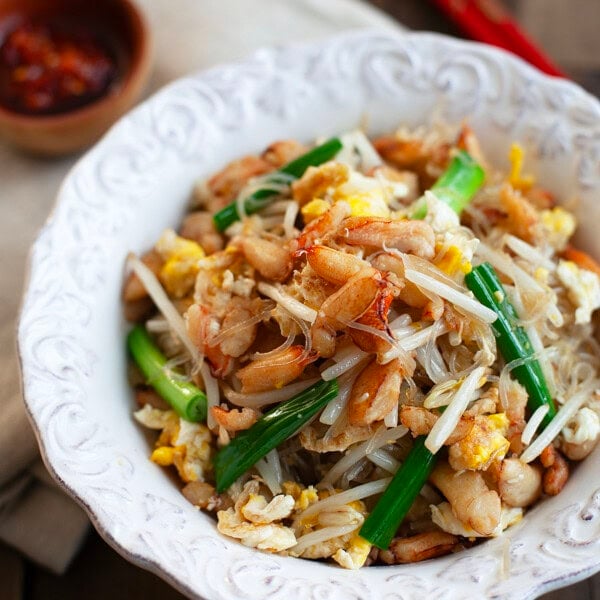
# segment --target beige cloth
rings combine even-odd
[[[88,528],[87,520],[82,510],[54,486],[38,459],[37,445],[20,397],[18,369],[14,349],[14,328],[19,305],[28,248],[51,207],[60,182],[77,157],[47,160],[25,156],[0,143],[0,322],[0,389],[2,393],[2,408],[0,412],[0,539],[12,545],[32,559],[58,573],[64,571],[77,550]],[[222,62],[241,58],[260,46],[321,38],[341,30],[359,27],[396,27],[387,17],[358,0],[138,0],[147,12],[154,33],[156,56],[154,73],[150,86],[151,91],[184,74]]]

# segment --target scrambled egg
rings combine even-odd
[[[290,516],[294,507],[294,498],[290,495],[276,495],[268,504],[265,497],[259,493],[260,486],[257,480],[249,480],[244,486],[236,501],[235,507],[217,512],[218,523],[217,528],[223,534],[240,540],[243,545],[273,552],[280,552],[296,545],[296,537],[292,529],[277,522]]]
[[[301,512],[319,500],[318,492],[314,486],[310,486],[307,488],[303,488],[298,482],[287,481],[282,484],[282,487],[285,493],[292,496],[295,501],[294,510]]]
[[[161,410],[146,404],[140,409],[134,412],[134,418],[141,424],[150,429],[160,430],[169,429],[173,429],[178,426],[178,417],[174,411],[170,410]]]
[[[368,216],[388,218],[391,214],[386,199],[392,196],[393,190],[375,178],[365,176],[356,172],[351,172],[349,180],[337,187],[334,192],[333,197],[334,201],[345,201],[351,206],[351,216]]]
[[[523,191],[525,191],[532,187],[535,182],[535,178],[531,175],[522,175],[522,171],[524,160],[524,149],[520,144],[514,143],[511,146],[509,153],[509,160],[511,164],[511,169],[508,179],[513,188]]]
[[[508,430],[509,420],[505,413],[498,413],[493,415],[478,416],[470,432],[461,440],[450,446],[449,451],[449,463],[457,471],[465,469],[472,470],[484,470],[494,461],[504,458],[510,446],[510,442],[504,437]]]
[[[210,430],[204,425],[199,423],[191,423],[180,418],[172,411],[163,411],[147,405],[134,413],[135,418],[146,427],[162,430],[155,449],[150,456],[151,460],[157,464],[164,467],[174,465],[183,481],[187,482],[196,481],[204,481],[204,475],[211,467],[210,460],[212,451]]]
[[[195,242],[178,236],[172,229],[166,229],[154,247],[165,261],[159,276],[169,295],[178,298],[184,297],[193,289],[196,276],[199,270],[199,261],[206,256],[201,246]]]
[[[297,531],[299,543],[302,543],[302,536],[329,527],[342,527],[348,525],[353,525],[353,531],[298,549],[292,549],[290,553],[293,556],[299,556],[311,559],[332,557],[341,550],[352,553],[355,557],[361,546],[355,539],[356,533],[364,521],[366,510],[364,503],[360,501],[356,501],[347,504],[326,509],[313,516],[299,523],[300,527]],[[342,560],[346,562],[348,557],[337,554],[343,556]]]
[[[567,425],[562,430],[562,435],[565,441],[577,445],[581,445],[587,442],[596,440],[600,432],[600,419],[595,411],[589,408],[583,406],[575,415]]]
[[[543,285],[547,285],[549,280],[549,276],[550,274],[549,270],[545,268],[540,266],[535,269],[534,273],[534,277],[537,281]]]
[[[368,193],[358,194],[347,196],[344,200],[349,204],[351,211],[351,216],[356,216],[381,217],[386,218],[390,216],[389,208],[382,195],[372,192]]]
[[[375,217],[390,218],[390,210],[386,199],[393,194],[393,189],[383,184],[379,180],[353,172],[349,180],[335,188],[331,194],[332,202],[345,201],[350,207],[350,215],[356,217]],[[328,211],[332,204],[328,200],[320,198],[314,198],[300,209],[306,224]]]
[[[268,504],[264,496],[257,494],[251,494],[245,505],[241,509],[241,513],[245,519],[254,523],[265,524],[286,518],[290,515],[295,505],[295,501],[293,497],[289,495],[276,495]]]
[[[306,518],[299,518],[303,510],[318,500],[323,500],[337,492],[325,490],[316,491],[314,487],[303,488],[298,484],[291,482],[287,482],[282,485],[286,492],[293,494],[296,499],[294,528],[301,546],[303,536],[328,527],[340,527],[350,525],[354,525],[354,531],[297,549],[292,548],[289,553],[293,556],[300,556],[306,558],[324,558],[331,557],[344,568],[355,569],[360,568],[367,560],[371,547],[370,543],[359,536],[357,532],[364,521],[366,510],[365,504],[359,500],[323,509],[319,512]]]
[[[591,321],[591,316],[594,310],[600,307],[600,278],[594,273],[584,269],[580,269],[574,262],[561,260],[557,268],[556,272],[559,279],[566,288],[569,300],[577,307],[575,313],[575,321],[577,324],[588,323]]]
[[[426,191],[425,196],[425,201],[427,205],[427,213],[424,220],[430,224],[437,236],[435,265],[441,270],[452,277],[456,275],[464,275],[470,272],[472,268],[471,261],[479,243],[478,239],[464,233],[460,228],[460,218],[447,203],[440,201],[432,191]]]
[[[473,269],[471,263],[456,245],[450,245],[443,254],[436,258],[435,263],[437,267],[448,275],[453,276],[458,273],[467,274]]]
[[[218,519],[217,528],[220,533],[240,540],[243,545],[273,552],[279,552],[293,547],[296,543],[296,538],[293,531],[289,528],[279,524],[257,524],[250,522],[244,520],[232,507],[224,511],[219,511],[217,515]]]
[[[359,535],[355,534],[350,540],[346,549],[338,549],[331,557],[341,566],[347,569],[358,569],[364,565],[369,555],[372,545]]]
[[[563,250],[566,246],[568,241],[574,233],[576,226],[576,221],[573,215],[560,207],[556,207],[549,210],[542,210],[540,214],[541,224],[546,233],[547,238],[552,247],[558,250]]]
[[[424,220],[430,224],[435,233],[443,233],[457,229],[460,225],[460,219],[456,212],[446,203],[439,200],[433,192],[428,191],[424,194],[427,207],[427,213]]]
[[[308,223],[322,215],[328,211],[331,205],[328,201],[318,198],[314,198],[313,200],[304,205],[301,209],[301,213],[304,219],[304,223]]]
[[[486,537],[461,522],[453,513],[450,503],[446,502],[436,505],[430,505],[431,511],[432,521],[443,530],[454,535],[459,535],[467,538]],[[500,521],[498,525],[491,535],[493,537],[500,535],[505,529],[521,520],[523,515],[523,509],[503,505],[501,509]]]

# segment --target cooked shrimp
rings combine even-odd
[[[399,258],[390,254],[384,253],[377,255],[372,261],[373,266],[383,272],[391,273],[396,277],[393,281],[398,292],[398,299],[411,307],[422,309],[423,320],[437,320],[442,317],[444,309],[444,303],[438,298],[433,300],[421,292],[418,287],[411,282],[404,279],[404,266],[403,261]]]
[[[507,404],[504,408],[510,423],[509,430],[507,436],[511,444],[511,451],[519,453],[524,449],[521,440],[521,434],[526,424],[525,417],[525,412],[528,399],[528,395],[526,391],[518,381],[511,379],[508,384],[506,390],[506,396],[503,401]]]
[[[534,503],[540,496],[542,492],[542,478],[541,469],[537,466],[524,463],[517,458],[509,458],[502,461],[500,465],[497,480],[498,490],[502,501],[507,504],[514,507],[525,507]]]
[[[207,187],[209,191],[218,201],[208,208],[215,210],[234,200],[245,184],[253,177],[265,174],[273,170],[274,166],[262,158],[254,156],[246,156],[242,158],[232,161],[222,170],[210,178],[207,183]]]
[[[383,562],[389,565],[398,564],[412,563],[447,554],[459,546],[459,537],[442,531],[431,531],[404,538],[394,538],[391,543],[389,549],[380,552],[379,556]]]
[[[578,444],[564,440],[562,440],[560,448],[566,457],[571,460],[578,461],[582,460],[588,456],[593,451],[597,444],[599,438],[591,440],[587,440],[582,443]]]
[[[338,201],[325,213],[305,226],[300,236],[291,244],[291,250],[296,251],[301,250],[313,245],[320,244],[325,240],[333,235],[337,230],[345,218],[349,216],[351,211],[350,206],[345,201]]]
[[[197,211],[187,215],[183,221],[180,231],[181,237],[195,241],[200,245],[207,254],[212,254],[223,249],[224,245],[223,237],[219,234],[215,228],[211,213],[206,211]]]
[[[287,247],[261,238],[243,236],[240,240],[240,245],[248,262],[264,277],[279,282],[284,281],[290,275],[292,268],[292,264],[291,255]]]
[[[545,189],[535,185],[525,192],[525,196],[530,203],[536,208],[540,210],[548,210],[554,208],[556,205],[556,200],[552,193]]]
[[[403,136],[398,133],[392,136],[383,136],[374,140],[373,145],[383,159],[399,169],[410,169],[418,174],[424,189],[429,188],[442,168],[448,163],[450,146],[447,142],[440,142],[432,144],[416,137]]]
[[[352,425],[368,425],[374,422],[382,420],[390,411],[396,407],[398,401],[402,379],[402,373],[400,361],[396,359],[384,365],[380,365],[374,360],[363,369],[357,378],[352,388],[349,401],[348,410],[349,420]]]
[[[302,346],[295,345],[279,353],[275,356],[255,360],[238,370],[236,375],[242,384],[242,393],[252,393],[278,389],[289,383],[300,376],[308,365],[316,360],[318,354],[314,353],[307,354]]]
[[[349,217],[342,222],[338,235],[341,240],[350,245],[380,248],[393,248],[428,259],[433,258],[434,254],[435,237],[430,225],[423,221],[400,220],[396,221],[375,217]]]
[[[258,299],[249,299],[236,296],[228,302],[220,331],[221,341],[218,343],[223,354],[236,358],[247,352],[250,347],[255,340],[258,327],[258,323],[248,323],[260,310],[263,305],[262,301]]]
[[[545,470],[543,476],[543,490],[545,494],[553,496],[559,494],[564,487],[569,477],[570,472],[568,464],[560,452],[552,446],[547,446],[540,456],[540,460]]]
[[[387,136],[382,136],[373,140],[373,145],[382,158],[396,167],[400,169],[407,169],[414,170],[415,167],[423,165],[427,159],[427,155],[425,145],[422,140],[414,139],[402,140],[396,135],[391,135]]]
[[[448,500],[456,517],[464,524],[482,535],[488,536],[492,534],[500,522],[501,510],[501,502],[498,493],[488,488],[481,473],[474,471],[465,471],[458,473],[451,468],[446,462],[439,462],[429,478]]]
[[[367,267],[355,275],[343,286],[323,302],[318,313],[317,318],[311,329],[312,346],[322,357],[331,357],[335,351],[335,340],[337,331],[346,327],[351,322],[362,315],[368,308],[376,296],[379,289],[386,285],[379,272],[371,267]]]
[[[299,438],[302,446],[307,450],[320,453],[329,452],[343,452],[352,444],[366,440],[372,437],[377,428],[377,423],[365,426],[355,426],[349,425],[343,429],[343,431],[336,436],[330,437],[319,438],[317,432],[314,427],[310,426],[305,427],[300,433]]]
[[[282,140],[270,144],[262,154],[262,158],[278,169],[302,155],[306,152],[306,147],[295,140]]]
[[[369,266],[367,262],[360,259],[353,255],[330,248],[326,246],[316,245],[312,245],[305,250],[308,263],[317,275],[329,282],[340,286],[345,284],[349,279],[363,269]]]
[[[433,426],[440,417],[427,409],[422,407],[410,406],[405,405],[401,407],[400,418],[402,424],[410,430],[413,437],[429,434]],[[459,422],[453,432],[445,442],[445,445],[451,445],[461,440],[469,434],[474,424],[473,418],[463,417]]]
[[[217,334],[219,327],[218,319],[204,307],[195,303],[189,309],[187,313],[187,328],[190,338],[206,358],[211,368],[213,375],[221,378],[227,375],[231,370],[233,366],[232,357],[224,354],[219,345],[211,346],[210,341]]]
[[[123,290],[123,299],[126,303],[138,301],[148,297],[148,293],[146,289],[139,279],[134,273],[130,273],[125,283]],[[164,262],[162,256],[154,249],[146,253],[141,258],[142,262],[157,276],[159,275]]]
[[[395,293],[397,296],[397,287],[386,286],[378,291],[376,297],[364,313],[356,321],[357,324],[366,326],[372,329],[391,336],[388,324],[388,315]],[[381,362],[383,354],[391,348],[391,343],[381,335],[377,335],[374,331],[366,331],[352,326],[349,332],[352,339],[357,346],[365,352],[376,354]]]
[[[217,423],[229,431],[237,431],[249,429],[256,421],[259,413],[251,408],[243,407],[245,408],[228,410],[222,407],[214,406],[210,409],[213,417]]]

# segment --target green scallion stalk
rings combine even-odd
[[[449,166],[436,182],[431,189],[438,199],[446,203],[459,215],[472,199],[477,191],[481,188],[485,178],[485,173],[481,166],[466,152],[461,150],[452,160]],[[427,214],[427,207],[423,198],[419,203],[411,219],[423,219]]]
[[[277,175],[282,174],[299,179],[310,166],[318,166],[334,158],[342,148],[342,143],[339,138],[332,138],[287,164],[272,174],[273,182],[277,182]],[[252,214],[260,210],[272,202],[279,192],[268,188],[268,183],[265,183],[265,187],[255,192],[243,201],[246,214]],[[218,231],[223,231],[240,218],[238,214],[236,202],[232,202],[214,215],[213,220]]]
[[[465,283],[481,303],[496,312],[498,318],[492,324],[496,337],[497,345],[506,363],[521,359],[525,362],[511,370],[515,377],[523,386],[528,394],[528,407],[532,412],[541,406],[546,405],[550,408],[541,423],[545,428],[556,414],[556,408],[549,391],[539,361],[532,359],[527,361],[534,353],[531,342],[526,332],[518,323],[518,316],[516,310],[508,300],[507,295],[493,267],[488,263],[482,263],[465,276]]]
[[[432,454],[424,445],[426,436],[420,436],[415,439],[413,447],[406,459],[394,476],[392,480],[370,514],[365,521],[360,531],[360,536],[381,549],[387,549],[397,530],[435,466],[437,455]]]
[[[241,432],[216,454],[213,462],[216,480],[216,488],[219,493],[225,490],[260,459],[300,429],[320,410],[338,394],[338,385],[336,380],[326,382],[321,380],[298,394],[267,412],[249,429]]]
[[[167,360],[155,344],[146,330],[142,325],[136,325],[127,336],[127,345],[131,354],[147,381],[155,390],[173,409],[180,417],[188,421],[194,422],[205,421],[207,412],[207,399],[205,393],[191,383],[172,377],[165,367]]]

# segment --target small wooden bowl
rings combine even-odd
[[[29,115],[17,112],[0,105],[0,136],[21,148],[38,154],[55,155],[67,154],[81,149],[96,141],[115,121],[132,106],[139,97],[149,77],[151,66],[151,37],[145,17],[131,0],[0,0],[0,41],[19,19],[34,19],[43,22],[71,22],[90,26],[93,31],[99,33],[115,55],[117,66],[117,76],[107,92],[99,98],[81,107],[61,113],[48,115]]]

